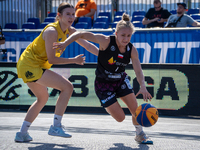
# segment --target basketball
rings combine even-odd
[[[149,127],[153,125],[157,122],[158,118],[158,111],[155,106],[152,106],[154,105],[147,103],[143,103],[145,104],[140,105],[136,110],[135,114],[137,122],[142,126],[147,127]]]

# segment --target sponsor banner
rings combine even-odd
[[[142,66],[146,85],[147,89],[151,94],[153,98],[149,103],[150,103],[157,107],[158,109],[163,110],[173,111],[173,114],[190,115],[200,115],[200,103],[199,96],[200,98],[199,85],[200,81],[199,77],[200,73],[200,65],[151,65],[143,64]],[[54,66],[50,69],[69,79],[72,83],[74,87],[74,90],[68,106],[85,107],[101,107],[98,99],[95,93],[94,86],[95,74],[95,70],[96,64],[85,64],[84,66],[72,65],[64,65]],[[26,105],[30,105],[37,99],[25,83],[21,79],[17,77],[16,63],[0,63],[0,105],[16,105],[21,106]],[[137,81],[132,65],[128,65],[126,71],[129,76],[130,83],[133,88],[135,93],[138,92],[140,87]],[[57,89],[48,88],[49,95],[49,99],[46,106],[55,106],[57,98],[58,98],[60,91],[56,90]],[[145,103],[143,100],[142,95],[137,96],[138,105]],[[119,99],[118,100],[122,107],[127,108],[125,104]]]
[[[197,28],[187,28],[183,29],[155,29],[147,30],[137,29],[133,35],[131,39],[131,43],[136,47],[138,51],[139,57],[141,63],[156,63],[163,64],[168,63],[192,64],[199,64],[200,58],[199,52],[200,50],[200,40],[199,38],[200,34],[200,30]],[[1,60],[7,62],[17,62],[21,54],[27,46],[29,44],[39,35],[40,31],[30,32],[23,31],[21,32],[14,32],[4,31],[4,33],[6,40],[5,44],[1,45],[1,49],[7,49],[7,53],[2,56]],[[65,58],[73,57],[80,54],[84,54],[86,57],[86,62],[97,62],[97,57],[87,51],[82,47],[75,42],[74,42],[68,46],[62,55],[62,57],[67,57]],[[115,31],[110,30],[106,32],[101,33],[107,35],[112,35]],[[123,55],[119,55],[118,58],[123,58]],[[114,51],[113,47],[110,48]]]

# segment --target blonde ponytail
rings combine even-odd
[[[117,24],[115,33],[116,31],[117,33],[120,29],[125,28],[130,28],[132,30],[132,34],[135,32],[134,27],[134,26],[130,21],[129,15],[124,13],[123,13],[122,17],[122,21],[121,19]]]

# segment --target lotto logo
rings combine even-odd
[[[200,42],[198,41],[196,42],[155,42],[152,46],[148,43],[142,43],[144,42],[138,43],[133,43],[134,46],[139,50],[139,49],[143,49],[144,51],[142,63],[167,63],[168,58],[169,59],[173,59],[172,60],[171,64],[176,62],[172,62],[178,59],[180,63],[189,63],[192,49],[199,49],[200,47]],[[171,53],[169,52],[174,49],[174,53]],[[183,51],[183,55],[179,55],[182,53]],[[157,51],[155,54],[155,50]],[[154,61],[157,60],[157,62]],[[170,53],[170,56],[169,54]]]

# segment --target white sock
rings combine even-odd
[[[20,129],[20,132],[23,133],[27,133],[28,130],[31,124],[31,122],[25,121],[24,121]]]
[[[54,117],[53,126],[58,126],[56,127],[61,126],[61,124],[62,116],[54,114]]]
[[[136,129],[136,135],[140,134],[143,130],[142,126],[140,125],[134,125]]]

